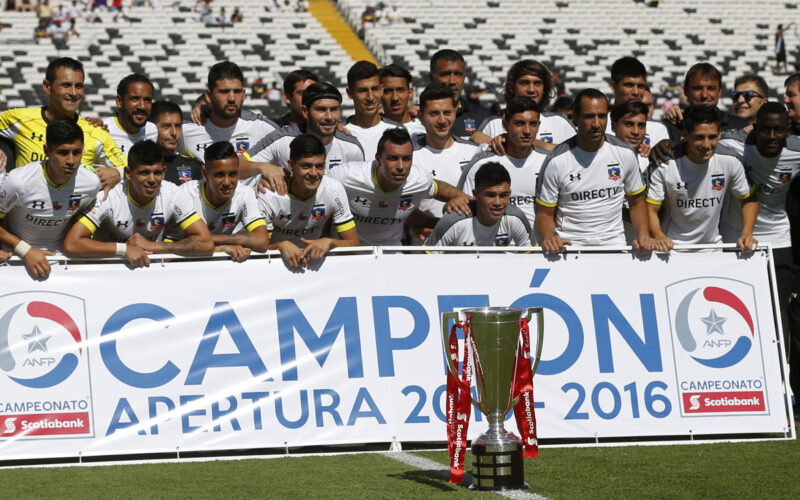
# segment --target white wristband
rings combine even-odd
[[[121,257],[125,257],[127,248],[127,245],[124,243],[116,243],[116,247],[115,256]]]
[[[24,258],[27,253],[31,250],[31,246],[27,242],[20,240],[18,244],[15,246],[14,251],[20,258]]]

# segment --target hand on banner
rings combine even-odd
[[[215,247],[215,251],[224,252],[231,256],[231,260],[235,262],[242,262],[246,261],[249,257],[251,253],[251,249],[238,245],[221,245]]]
[[[126,245],[125,254],[125,258],[133,268],[145,267],[149,267],[150,261],[148,256],[152,253],[133,245]]]
[[[283,241],[278,244],[278,248],[282,256],[289,266],[293,268],[299,268],[305,266],[307,262],[307,258],[306,258],[303,250],[293,243],[289,241]]]
[[[304,238],[301,238],[301,242],[307,246],[302,252],[303,265],[307,264],[310,259],[318,259],[325,256],[332,246],[333,240],[330,238],[322,238],[314,240],[308,240]]]
[[[569,240],[563,239],[557,234],[553,234],[542,241],[541,245],[544,251],[550,253],[557,253],[563,251],[564,247],[573,243]]]
[[[745,254],[750,253],[754,251],[758,243],[757,239],[751,234],[748,235],[742,234],[739,238],[737,242],[739,249]]]
[[[26,267],[33,278],[39,280],[43,280],[48,278],[51,270],[47,257],[54,255],[52,252],[36,248],[31,248],[25,255],[23,258]]]

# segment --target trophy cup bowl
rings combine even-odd
[[[527,358],[517,359],[517,352],[520,329],[520,321],[524,314],[529,321],[535,312],[538,318],[538,339],[532,372],[535,373],[541,354],[543,327],[543,309],[536,308],[490,307],[462,309],[472,329],[474,348],[471,352],[473,376],[477,394],[472,404],[486,416],[490,429],[472,442],[472,472],[473,482],[469,489],[488,490],[522,489],[530,487],[524,480],[523,445],[519,437],[505,429],[503,423],[506,415],[519,399],[514,398],[514,376],[518,363],[527,362]],[[445,346],[448,346],[449,320],[459,321],[459,313],[443,313],[442,324]],[[447,355],[448,367],[452,374],[458,374],[454,361]]]

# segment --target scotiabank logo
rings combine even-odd
[[[35,436],[65,435],[74,434],[87,434],[90,429],[88,412],[71,413],[27,414],[15,415],[11,417],[0,417],[0,435],[4,438],[18,435]]]
[[[766,408],[764,398],[764,393],[761,391],[737,391],[735,392],[713,392],[691,393],[682,393],[683,405],[685,413],[711,413],[740,412],[763,412]]]

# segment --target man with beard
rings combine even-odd
[[[133,144],[145,139],[154,139],[156,135],[156,126],[148,120],[152,107],[154,87],[150,80],[143,75],[135,73],[124,77],[118,84],[116,100],[117,112],[115,116],[104,118],[103,122],[122,153],[126,155]]]

